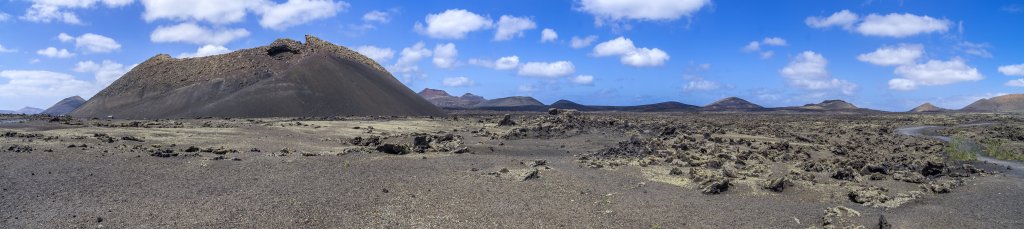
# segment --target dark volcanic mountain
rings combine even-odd
[[[482,97],[469,93],[467,93],[459,97],[452,96],[445,91],[441,90],[427,88],[418,93],[418,94],[425,99],[436,106],[444,108],[470,108],[487,100]]]
[[[280,39],[267,46],[241,50],[226,54],[196,58],[175,59],[165,54],[158,55],[137,66],[69,115],[78,117],[155,118],[202,117],[279,117],[302,116],[375,115],[398,115],[405,116],[440,115],[444,113],[398,81],[381,66],[374,61],[345,47],[335,45],[307,35],[305,44],[289,39]]]
[[[764,107],[736,97],[730,97],[715,102],[706,106],[702,108],[703,110],[714,111],[750,111],[763,110]]]
[[[946,109],[935,106],[930,103],[925,103],[907,112],[916,113],[925,113],[940,112],[949,111]]]
[[[842,100],[826,100],[822,102],[817,104],[808,104],[801,107],[805,109],[820,110],[855,110],[859,108],[854,105]]]
[[[84,104],[87,101],[79,96],[74,96],[62,100],[58,102],[49,108],[41,112],[41,114],[52,115],[56,116],[65,115],[73,111]]]
[[[662,112],[685,111],[694,111],[700,107],[696,106],[677,102],[667,102],[652,104],[632,106],[595,106],[583,105],[567,100],[560,100],[548,106],[552,108],[567,109],[573,109],[581,111],[620,111],[643,112]]]
[[[25,107],[18,110],[10,111],[12,110],[0,110],[0,114],[20,114],[31,115],[38,114],[43,111],[42,109],[31,107]]]
[[[1011,94],[1007,95],[999,96],[988,99],[981,99],[961,109],[961,111],[974,112],[1024,112],[1024,94]]]
[[[480,103],[475,106],[477,108],[498,108],[521,107],[526,107],[537,106],[541,107],[545,106],[544,104],[535,99],[531,97],[523,96],[514,96],[510,97],[488,100]]]

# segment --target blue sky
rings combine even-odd
[[[927,101],[947,108],[959,108],[978,99],[1009,93],[1020,93],[1024,80],[1024,1],[926,1],[920,0],[770,1],[662,0],[639,1],[609,0],[437,1],[277,0],[243,1],[165,0],[0,0],[0,109],[15,109],[26,106],[44,107],[73,94],[88,98],[134,66],[161,52],[180,57],[208,55],[269,44],[276,38],[302,39],[305,33],[364,52],[391,70],[396,77],[412,89],[438,88],[457,95],[468,92],[492,98],[526,94],[547,103],[566,98],[583,104],[620,105],[674,101],[702,105],[734,95],[767,106],[789,106],[841,98],[863,107],[902,112]]]

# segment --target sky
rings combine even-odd
[[[904,111],[926,102],[956,110],[978,99],[1021,92],[1024,83],[1024,1],[926,0],[800,0],[772,1],[674,0],[521,0],[517,1],[277,0],[228,1],[204,0],[0,0],[0,109],[16,109],[27,106],[45,108],[66,97],[79,95],[87,99],[139,64],[160,53],[180,58],[199,57],[266,45],[281,37],[302,41],[306,34],[357,50],[379,62],[415,92],[426,88],[443,89],[456,96],[469,92],[489,98],[530,95],[547,104],[564,99],[590,105],[630,105],[674,101],[702,106],[732,95],[769,107],[802,105],[829,99],[842,99],[862,107],[891,111]]]

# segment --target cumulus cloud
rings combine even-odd
[[[189,22],[167,27],[161,26],[154,30],[150,37],[150,41],[159,43],[174,42],[182,42],[203,45],[223,45],[237,39],[249,36],[250,34],[246,29],[212,29],[200,26],[194,23]]]
[[[856,84],[843,80],[832,78],[830,74],[827,70],[828,61],[820,54],[810,51],[805,51],[800,54],[779,72],[787,79],[788,84],[795,87],[810,90],[827,90],[838,89],[844,94],[849,95],[853,94],[857,87]]]
[[[428,14],[425,19],[426,25],[420,22],[415,23],[414,29],[419,33],[437,39],[464,39],[468,33],[479,30],[488,29],[493,26],[493,21],[488,18],[463,9],[450,9],[438,14]]]
[[[1010,76],[1024,76],[1024,63],[1020,64],[1012,65],[999,66],[998,71],[1005,75]]]
[[[338,13],[348,8],[349,4],[343,1],[325,0],[289,0],[283,3],[278,3],[266,0],[240,1],[176,0],[141,0],[145,9],[142,18],[148,22],[162,19],[194,23],[199,21],[203,21],[218,25],[230,24],[244,21],[245,17],[251,12],[261,16],[259,23],[262,27],[275,30],[283,30],[290,27],[307,23],[316,20],[333,17]]]
[[[4,22],[8,21],[11,17],[11,15],[4,12],[0,12],[0,22]]]
[[[606,21],[632,20],[649,21],[659,21],[676,20],[682,17],[687,17],[698,11],[702,8],[711,4],[711,0],[649,0],[643,1],[621,0],[577,0],[577,9],[584,12],[591,14],[595,17],[597,22]]]
[[[103,5],[109,8],[113,8],[125,6],[134,2],[134,0],[31,0],[32,4],[21,18],[28,21],[45,23],[54,22],[63,22],[69,24],[83,24],[75,13],[69,9],[92,8],[98,5]],[[0,12],[0,21],[6,20],[6,14]]]
[[[504,15],[500,17],[500,18],[497,24],[497,30],[494,37],[494,40],[499,41],[509,40],[516,37],[523,37],[523,31],[534,29],[537,27],[535,22],[529,18],[523,17],[517,17]]]
[[[620,37],[615,39],[598,44],[594,49],[593,55],[598,57],[613,56],[620,56],[620,62],[626,65],[636,67],[649,67],[660,66],[670,59],[670,56],[665,52],[656,48],[652,49],[648,48],[636,48],[632,40],[622,37]]]
[[[809,26],[815,28],[826,28],[836,26],[840,26],[847,30],[852,29],[853,25],[859,20],[859,16],[853,13],[848,10],[842,10],[831,15],[827,17],[816,17],[814,16],[806,18],[805,23]]]
[[[518,56],[509,56],[503,57],[495,61],[480,59],[470,59],[469,64],[475,65],[483,67],[492,68],[496,70],[508,70],[517,68],[519,65],[519,61],[520,61]]]
[[[773,46],[786,46],[788,45],[787,41],[781,38],[777,37],[767,37],[760,41],[752,41],[747,44],[741,51],[748,52],[760,52],[760,56],[764,59],[768,59],[774,56],[774,51],[765,51],[761,52],[762,45]]]
[[[571,37],[570,45],[571,47],[576,49],[588,47],[599,38],[595,35],[591,35],[584,38],[580,38],[576,36]]]
[[[943,33],[947,32],[952,23],[948,20],[944,19],[938,19],[927,16],[920,16],[908,13],[902,14],[891,13],[893,14],[883,15],[872,14],[865,17],[864,21],[857,26],[856,31],[864,35],[871,36],[880,36],[900,38],[919,34],[936,32]]]
[[[58,36],[58,40],[59,40],[62,42],[69,42],[74,40],[76,38],[72,36],[65,33],[60,33]]]
[[[990,45],[983,43],[975,43],[964,41],[957,44],[956,48],[962,51],[967,54],[987,58],[992,58],[993,56],[988,50],[990,47]]]
[[[433,54],[433,61],[434,65],[440,68],[451,68],[455,66],[457,62],[458,51],[454,43],[448,43],[446,44],[440,44],[436,45]]]
[[[1016,80],[1011,80],[1005,83],[1006,86],[1015,87],[1024,87],[1024,79],[1014,79]]]
[[[892,66],[913,64],[924,54],[923,45],[919,44],[901,44],[897,46],[884,46],[871,53],[862,54],[857,57],[858,60],[876,65],[885,66]]]
[[[75,46],[80,50],[84,48],[86,52],[99,53],[106,53],[118,50],[121,48],[121,45],[113,39],[111,38],[100,35],[89,33],[87,33],[75,38]]]
[[[522,84],[524,85],[519,85],[517,88],[517,92],[521,94],[531,94],[539,90],[539,89],[537,86],[528,84]]]
[[[722,84],[717,82],[705,79],[701,77],[689,77],[686,84],[683,87],[683,91],[707,91],[716,90],[722,88]]]
[[[472,86],[476,83],[470,79],[466,77],[447,77],[449,78],[444,78],[442,82],[443,85],[449,87],[463,87]]]
[[[943,33],[947,32],[953,23],[949,20],[933,18],[929,16],[921,16],[908,13],[899,14],[897,13],[892,13],[884,15],[876,14],[870,14],[862,19],[857,15],[847,10],[843,10],[833,14],[827,18],[815,17],[808,17],[804,22],[809,26],[815,28],[826,28],[836,26],[840,26],[847,30],[853,31],[866,36],[875,36],[900,38],[929,33]]]
[[[109,60],[105,60],[99,63],[91,61],[78,62],[73,70],[77,72],[88,73],[94,73],[97,86],[105,87],[118,79],[126,73],[131,70],[132,67],[127,67],[122,64]]]
[[[389,23],[391,20],[391,14],[392,13],[383,11],[373,10],[363,15],[362,20],[369,23],[370,22],[384,24]]]
[[[0,78],[6,79],[5,83],[0,84],[0,104],[7,105],[13,103],[17,103],[21,106],[31,104],[43,104],[52,102],[59,99],[78,94],[88,97],[87,93],[94,93],[96,87],[90,82],[75,79],[73,76],[62,73],[47,71],[4,70],[0,72]]]
[[[432,56],[431,50],[427,49],[423,42],[418,42],[412,46],[403,49],[398,60],[396,62],[390,69],[391,71],[401,73],[408,73],[415,72],[419,70],[418,63],[423,59]]]
[[[571,83],[579,85],[592,85],[595,78],[591,75],[578,75],[578,76],[571,78],[570,81]]]
[[[389,48],[384,48],[373,46],[358,46],[355,50],[360,53],[374,60],[379,63],[386,62],[394,57],[394,51]]]
[[[7,48],[2,45],[0,45],[0,53],[8,53],[17,52],[17,50],[13,49],[11,49]]]
[[[268,6],[263,9],[263,16],[260,21],[261,27],[277,30],[283,30],[290,27],[307,23],[316,20],[334,17],[337,13],[346,9],[349,5],[348,3],[341,1],[336,2],[332,0],[290,0],[284,3]]]
[[[892,79],[889,83],[890,89],[897,90],[912,90],[922,86],[929,86],[944,85],[968,81],[975,81],[982,80],[984,77],[977,69],[967,65],[964,60],[957,58],[948,61],[932,60],[922,64],[906,65],[897,67],[895,74],[900,78]]]
[[[66,49],[58,49],[54,47],[48,47],[48,48],[40,50],[36,52],[39,56],[40,55],[52,58],[69,58],[74,56],[74,54],[70,52]]]
[[[182,53],[177,56],[179,58],[192,58],[209,56],[223,54],[231,52],[231,50],[223,46],[215,45],[205,45],[198,48],[196,52],[188,53]]]
[[[542,30],[541,43],[556,41],[558,39],[558,35],[556,31],[552,29],[548,28],[546,28]]]
[[[554,78],[570,75],[575,72],[575,67],[570,61],[559,61],[555,62],[528,62],[522,65],[519,69],[518,74],[524,76],[530,76]]]

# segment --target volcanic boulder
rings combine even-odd
[[[77,117],[109,117],[135,119],[206,117],[292,117],[299,116],[386,115],[412,116],[443,115],[442,111],[410,90],[374,61],[345,47],[335,45],[307,35],[305,44],[290,39],[280,39],[267,46],[241,50],[226,54],[206,57],[177,59],[165,54],[158,55],[137,66],[69,115]]]

